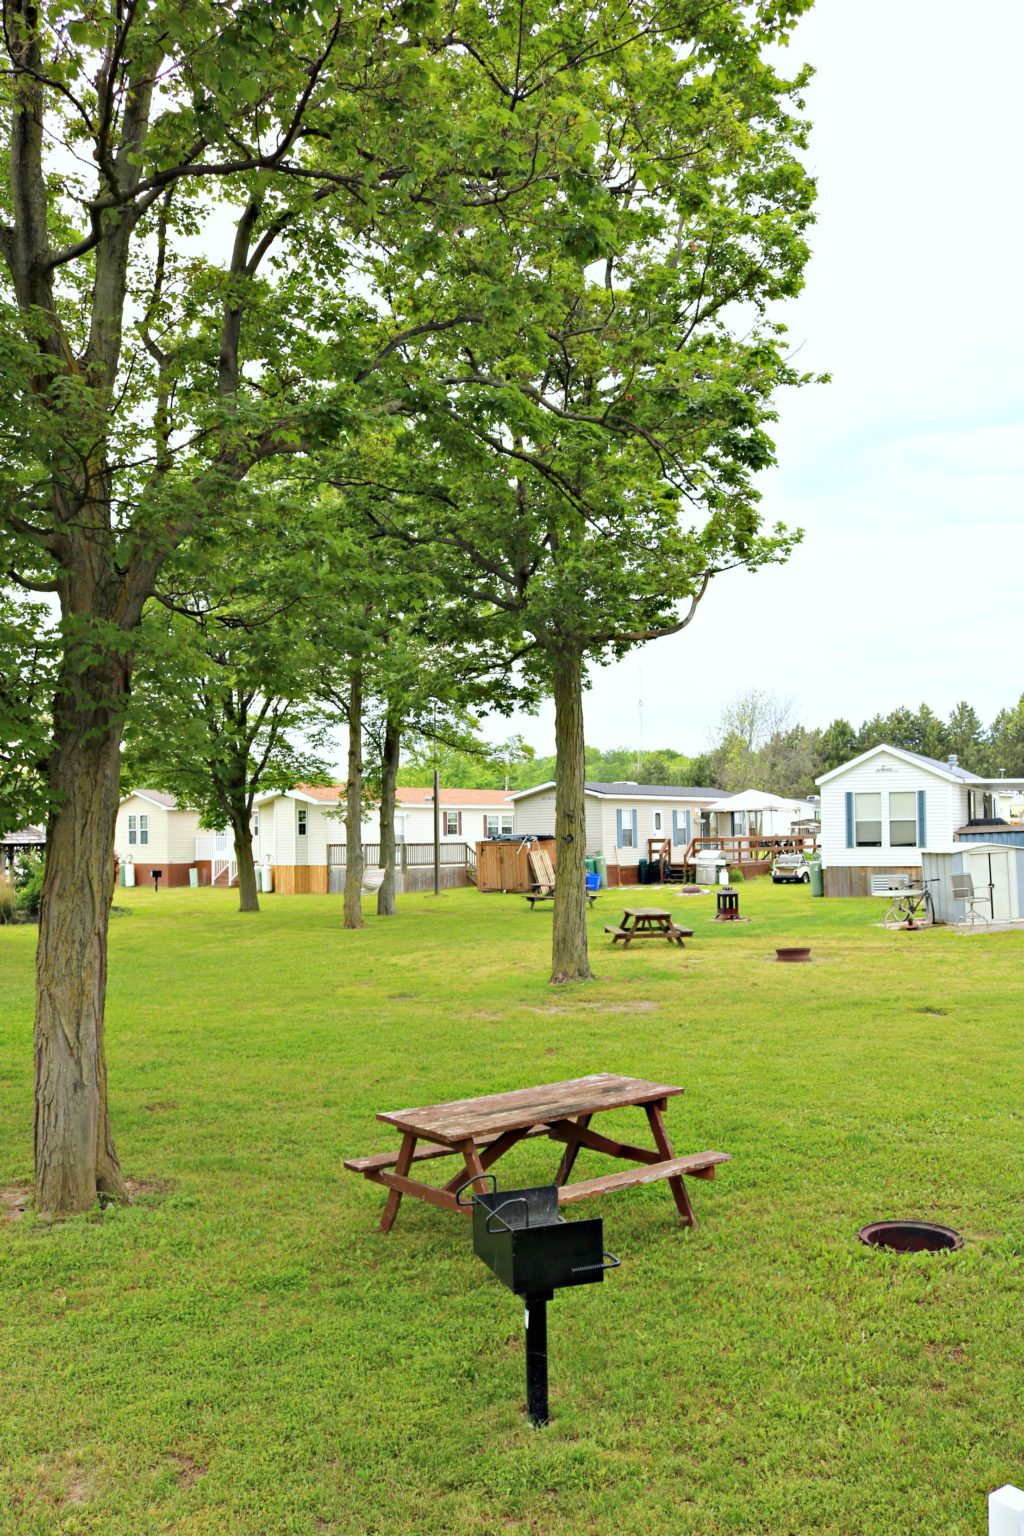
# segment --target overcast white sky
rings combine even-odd
[[[1024,691],[1018,573],[1024,556],[1022,469],[1024,456],[1024,322],[1020,293],[1022,255],[1020,70],[1024,52],[1024,0],[978,0],[969,9],[951,0],[819,0],[790,50],[818,71],[807,98],[814,131],[809,159],[820,187],[807,288],[786,316],[802,368],[831,372],[833,384],[785,396],[777,436],[780,464],[763,482],[765,519],[804,527],[806,539],[787,567],[720,578],[690,629],[595,673],[586,706],[588,744],[636,747],[643,690],[643,745],[695,752],[710,744],[724,703],[751,686],[792,698],[794,720],[819,726],[840,715],[853,721],[924,700],[943,715],[963,697],[987,720]],[[553,751],[553,710],[534,717],[490,718],[484,732],[496,740],[518,729],[541,753]]]

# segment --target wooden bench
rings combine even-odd
[[[731,1160],[730,1154],[713,1151],[706,1151],[701,1153],[678,1157],[559,1187],[559,1204],[572,1203],[590,1196],[616,1192],[665,1179],[687,1175],[707,1179],[713,1179],[715,1167]]]

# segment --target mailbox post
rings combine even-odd
[[[163,873],[162,869],[153,868],[151,872],[154,887],[154,891],[157,892],[159,887],[159,882],[162,877]]]

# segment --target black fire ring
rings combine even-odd
[[[963,1244],[963,1237],[959,1232],[946,1226],[916,1221],[882,1221],[865,1225],[858,1233],[860,1240],[867,1245],[901,1253],[916,1252],[938,1252],[959,1250]]]

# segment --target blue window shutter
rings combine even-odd
[[[623,845],[622,833],[623,831],[623,814],[621,809],[617,809],[616,814],[616,846],[621,849]]]
[[[637,811],[633,810],[631,813],[632,841],[635,850],[638,846],[638,818]]]
[[[917,847],[924,847],[926,843],[926,794],[925,790],[919,790],[917,796],[918,823],[917,834]]]
[[[676,810],[672,810],[672,845],[678,844],[680,840],[679,836],[678,813]]]
[[[691,839],[691,812],[688,807],[684,812],[684,841],[688,846]]]
[[[854,797],[852,792],[846,792],[845,796],[846,818],[846,846],[850,848],[854,847]]]

